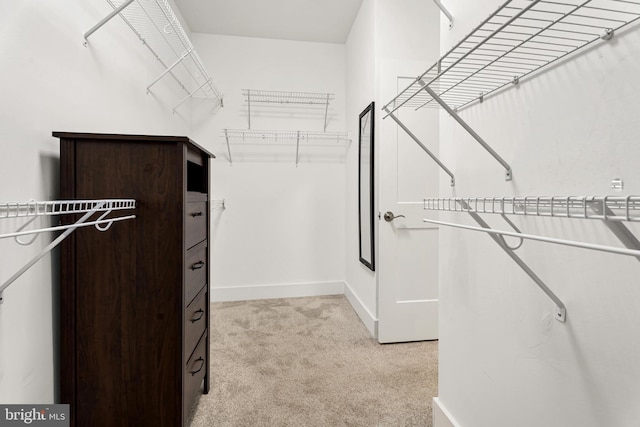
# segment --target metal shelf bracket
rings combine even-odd
[[[429,198],[424,200],[424,210],[432,210],[468,213],[481,227],[476,227],[427,219],[423,222],[487,233],[534,281],[557,305],[555,318],[560,321],[566,321],[566,309],[561,301],[531,270],[513,251],[520,247],[524,239],[563,245],[634,257],[640,261],[640,242],[623,222],[640,222],[640,196],[542,196],[470,198]],[[620,241],[624,244],[625,248],[609,246],[522,233],[505,215],[517,215],[601,220]],[[479,213],[500,214],[516,232],[491,229],[489,225],[480,217]],[[504,235],[520,238],[520,244],[516,247],[509,246],[504,239]]]
[[[556,305],[556,309],[554,315],[555,319],[561,322],[566,322],[566,308],[563,302],[551,290],[528,266],[522,259],[515,254],[514,249],[508,246],[502,237],[503,236],[496,233],[489,233],[489,235],[507,254],[536,284]],[[470,216],[485,230],[492,230],[490,226],[475,212],[469,211]],[[460,201],[464,209],[469,209],[469,207],[464,201]],[[512,233],[515,234],[519,234],[521,239],[524,236],[520,233]]]
[[[450,182],[451,186],[455,186],[455,179],[454,175],[437,157],[404,125],[393,113],[389,111],[388,107],[384,107],[384,110],[389,114],[385,117],[391,117],[398,125],[402,129],[437,163],[444,172],[448,174],[450,178]]]
[[[505,252],[535,283],[555,304],[556,308],[554,312],[554,318],[561,322],[565,322],[567,315],[566,307],[562,301],[552,291],[519,256],[515,254],[513,249],[507,245],[501,235],[509,235],[519,237],[526,237],[523,234],[494,230],[475,212],[469,211],[470,215],[481,227],[474,227],[426,219],[422,220],[425,222],[441,225],[477,231],[482,231],[487,233]]]
[[[512,180],[512,171],[510,166],[493,148],[468,125],[456,112],[421,79],[418,82],[427,93],[446,111],[487,151],[505,168],[505,180],[508,181]]]
[[[152,86],[160,80],[167,74],[169,73],[188,56],[193,50],[194,49],[189,49],[183,53],[173,64],[168,67],[151,83],[147,86],[147,94],[149,93]]]
[[[97,230],[103,232],[108,230],[114,222],[134,219],[136,215],[130,215],[111,218],[106,218],[113,210],[130,209],[135,208],[135,200],[99,200],[93,201],[30,202],[24,203],[0,203],[0,218],[32,217],[15,232],[2,234],[0,238],[14,237],[21,245],[31,244],[35,239],[25,242],[17,238],[21,236],[33,234],[37,237],[40,233],[54,231],[64,231],[8,279],[0,285],[0,304],[4,302],[3,292],[23,274],[38,261],[47,254],[78,228],[89,226],[95,226]],[[24,228],[39,216],[46,215],[76,214],[83,213],[85,214],[73,224],[24,231]],[[94,221],[88,221],[98,211],[104,213]]]
[[[83,44],[86,48],[88,45],[88,39],[93,33],[99,29],[114,17],[119,14],[135,0],[127,0],[116,8],[85,33],[83,36]]]
[[[453,26],[453,17],[452,15],[441,2],[440,0],[433,0],[434,2],[441,11],[446,17],[449,21],[449,28],[450,30]]]

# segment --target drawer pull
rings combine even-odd
[[[194,362],[194,364],[197,362],[201,362],[200,366],[198,369],[194,371],[190,371],[191,375],[193,376],[197,374],[197,373],[201,371],[205,364],[204,358],[200,357]]]
[[[192,213],[191,214],[192,217],[196,217],[203,216],[203,212],[201,210],[200,212],[196,212]]]
[[[197,322],[197,321],[201,320],[204,314],[204,311],[201,309],[198,310],[193,313],[195,314],[193,315],[198,314],[200,315],[196,318],[192,318],[189,320],[193,323]]]
[[[197,270],[203,268],[205,265],[206,264],[202,261],[198,261],[198,262],[192,265],[191,269],[193,270]]]

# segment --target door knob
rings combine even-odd
[[[400,215],[394,216],[394,215],[391,211],[387,211],[384,215],[383,218],[384,216],[385,221],[390,222],[395,219],[400,217],[405,218],[405,216],[404,215]]]

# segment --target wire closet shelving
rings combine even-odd
[[[0,234],[0,239],[13,237],[19,245],[29,245],[33,243],[38,235],[45,232],[62,231],[62,233],[8,279],[0,285],[0,303],[4,302],[2,292],[32,266],[60,243],[75,230],[80,227],[95,226],[97,230],[103,232],[108,230],[114,222],[124,221],[135,218],[135,215],[127,215],[116,217],[108,217],[110,212],[135,209],[137,203],[132,199],[105,199],[101,200],[82,200],[48,201],[0,202],[0,219],[28,219],[13,232]],[[46,217],[64,215],[70,214],[82,215],[74,224],[54,226],[37,229],[25,229],[39,217]],[[31,239],[21,240],[20,238],[27,235],[34,235]],[[99,215],[96,219],[90,219],[95,215]]]
[[[309,131],[273,130],[230,129],[223,129],[220,135],[225,138],[230,162],[232,164],[231,145],[232,142],[249,144],[265,142],[266,143],[279,143],[288,144],[295,141],[296,147],[296,166],[299,162],[299,157],[300,145],[334,145],[343,143],[349,140],[348,132],[331,132]]]
[[[424,198],[424,210],[431,210],[518,215],[527,215],[566,218],[595,219],[609,221],[640,221],[640,196],[536,196],[529,196],[525,197],[496,197],[474,198]]]
[[[415,81],[385,106],[394,105],[392,112],[404,105],[417,109],[440,106],[417,80],[421,80],[454,110],[459,110],[508,85],[517,82],[524,77],[600,39],[609,40],[617,29],[640,19],[640,2],[627,0],[591,0],[587,1],[565,0],[561,1],[545,0],[512,0],[504,3],[502,7],[482,23],[444,55]]]
[[[242,93],[247,103],[248,109],[248,126],[251,130],[251,107],[252,103],[274,104],[301,106],[324,106],[324,121],[323,132],[327,130],[329,104],[335,98],[335,94],[329,93],[303,92],[280,91],[253,89],[243,89]]]
[[[507,181],[512,178],[512,171],[508,163],[503,159],[458,115],[458,111],[477,102],[482,102],[486,96],[513,84],[517,84],[525,77],[599,40],[610,40],[617,30],[640,19],[640,0],[509,0],[480,24],[407,87],[384,106],[383,110],[397,122],[394,112],[403,106],[418,109],[429,107],[442,107],[462,126],[505,168]]]
[[[505,180],[512,180],[512,167],[457,113],[462,109],[484,101],[485,97],[513,84],[519,84],[523,78],[600,40],[610,40],[619,29],[640,19],[640,0],[508,0],[428,69],[382,108],[396,123],[451,177],[451,186],[455,185],[455,176],[394,114],[399,108],[408,107],[418,110],[429,107],[441,107],[455,120],[497,161],[505,168]],[[545,197],[431,198],[423,200],[425,210],[465,212],[477,223],[478,227],[424,218],[423,222],[486,233],[533,281],[556,304],[555,319],[566,322],[566,307],[560,299],[515,251],[528,239],[631,256],[640,260],[640,242],[623,222],[640,221],[640,197],[550,196]],[[523,233],[507,215],[531,215],[543,217],[595,219],[602,221],[626,248],[600,245]],[[499,214],[514,231],[493,230],[480,214]],[[517,246],[507,243],[503,236],[511,236],[519,239]]]
[[[560,299],[553,292],[528,266],[514,251],[520,248],[525,240],[532,240],[635,257],[640,261],[640,242],[622,222],[640,222],[640,196],[543,196],[537,197],[437,198],[424,198],[424,210],[464,212],[469,214],[479,227],[424,218],[423,222],[467,230],[487,233],[538,286],[556,305],[556,319],[563,322],[566,320],[566,308]],[[506,215],[519,215],[560,218],[601,219],[614,235],[624,244],[625,248],[616,247],[523,233]],[[497,230],[490,227],[481,217],[480,213],[499,214],[514,231]],[[504,236],[519,238],[519,244],[511,246],[504,240]]]
[[[327,131],[329,104],[335,97],[334,93],[318,92],[304,92],[251,89],[241,89],[247,105],[248,113],[248,129],[222,129],[219,135],[225,139],[230,164],[233,164],[231,149],[231,144],[289,144],[295,141],[296,148],[295,163],[299,165],[300,145],[335,146],[350,140],[348,133]],[[324,118],[323,131],[301,130],[261,130],[251,129],[252,104],[276,104],[282,106],[292,106],[297,108],[306,106],[321,107]]]
[[[147,85],[147,93],[158,82],[168,75],[172,78],[186,94],[182,100],[174,106],[173,111],[193,97],[216,99],[223,106],[223,97],[203,63],[188,36],[167,0],[107,0],[113,11],[84,34],[84,44],[88,45],[88,38],[97,30],[118,14],[162,65],[164,69],[156,78]]]

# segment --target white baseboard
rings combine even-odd
[[[340,280],[335,282],[321,282],[309,283],[287,284],[259,285],[228,287],[211,287],[211,302],[237,301],[264,299],[287,298],[330,295],[344,295],[345,283]]]
[[[441,401],[438,397],[434,397],[433,400],[432,410],[433,414],[433,426],[436,427],[461,427],[454,419],[448,410],[444,406]]]
[[[352,290],[346,282],[344,288],[344,293],[347,299],[356,313],[359,317],[373,338],[377,338],[378,334],[378,319],[373,315],[370,312]]]

